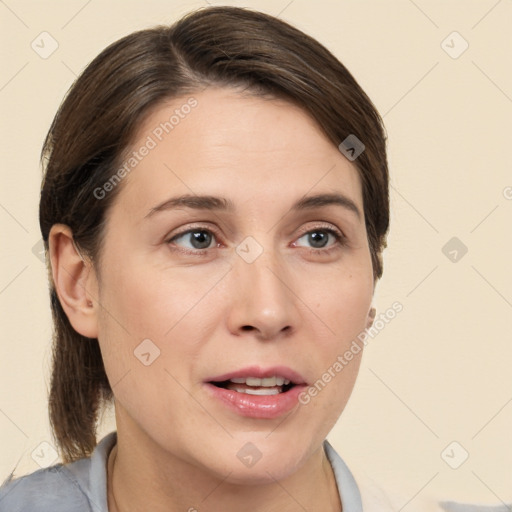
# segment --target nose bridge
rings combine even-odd
[[[272,247],[270,243],[260,249],[260,254],[252,260],[246,256],[252,251],[257,251],[257,247],[252,240],[247,240],[239,245],[233,266],[234,274],[234,294],[230,317],[230,329],[236,331],[258,330],[261,337],[268,338],[276,336],[282,331],[296,329],[299,321],[296,300],[289,283],[289,274],[280,256]]]

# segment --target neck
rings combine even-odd
[[[247,509],[247,504],[251,503],[251,512],[295,512],[301,510],[322,510],[326,512],[342,512],[342,507],[333,471],[322,447],[314,453],[301,469],[285,479],[261,485],[252,485],[246,486],[229,483],[196,467],[167,455],[165,462],[155,459],[153,455],[140,451],[140,444],[127,442],[118,432],[118,442],[111,451],[108,461],[108,512],[136,512],[148,510],[155,512],[211,512],[221,510],[225,512],[233,512]]]

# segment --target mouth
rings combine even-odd
[[[253,377],[244,377],[234,378],[219,382],[212,381],[211,384],[222,389],[232,390],[238,393],[243,393],[251,395],[266,396],[271,396],[286,392],[293,388],[296,384],[281,376],[274,376],[272,377],[263,378]]]
[[[221,404],[240,415],[254,418],[267,419],[276,418],[289,411],[298,403],[298,397],[307,385],[301,375],[291,369],[282,366],[264,369],[254,366],[208,379],[205,383],[207,389],[213,398],[218,399]]]

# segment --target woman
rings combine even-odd
[[[73,85],[54,120],[44,145],[45,174],[40,201],[40,223],[50,266],[51,300],[55,330],[53,369],[49,405],[52,428],[65,465],[57,465],[5,483],[0,492],[0,510],[126,512],[140,510],[163,511],[305,510],[342,511],[393,510],[386,497],[364,486],[325,439],[345,407],[355,382],[364,345],[364,333],[376,315],[372,303],[374,288],[383,271],[381,258],[389,222],[388,175],[384,131],[379,113],[346,68],[315,40],[276,18],[246,9],[219,7],[195,11],[171,26],[136,32],[112,44],[91,63]],[[111,401],[115,407],[117,430],[95,444],[98,413]]]

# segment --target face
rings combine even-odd
[[[353,350],[351,361],[343,357],[366,326],[373,293],[372,267],[364,219],[361,185],[356,169],[323,134],[308,114],[287,102],[244,96],[230,89],[209,89],[196,94],[186,109],[188,97],[163,104],[146,119],[131,150],[138,153],[124,178],[108,216],[98,278],[99,293],[98,336],[106,369],[115,396],[118,425],[156,448],[161,456],[175,457],[223,478],[229,473],[232,482],[262,482],[290,475],[318,449],[346,405],[359,369],[361,353]]]

